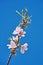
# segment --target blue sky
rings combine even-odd
[[[13,56],[11,60],[10,65],[18,65],[16,64],[21,65],[43,65],[43,0],[0,0],[0,65],[4,65],[2,64],[6,65],[10,52],[10,50],[8,50],[7,46],[6,46],[9,42],[8,38],[13,35],[12,34],[12,33],[15,28],[20,22],[21,17],[17,14],[16,15],[16,10],[17,10],[21,11],[22,9],[27,8],[29,11],[29,15],[32,15],[32,24],[30,24],[26,32],[27,32],[26,36],[27,37],[23,38],[22,37],[21,44],[23,40],[23,42],[28,42],[29,46],[29,50],[23,55],[19,52],[18,51],[17,56]]]

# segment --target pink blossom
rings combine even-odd
[[[12,48],[16,48],[17,47],[14,41],[11,41],[9,45],[8,43],[7,45],[9,49]]]
[[[27,48],[28,44],[26,43],[23,45],[21,45],[21,50],[20,51],[23,55],[25,52],[26,51],[29,49]]]
[[[12,37],[14,41],[18,41],[18,36],[14,37],[15,36]]]
[[[25,30],[24,32],[22,28],[21,30],[21,27],[18,26],[18,28],[17,26],[13,33],[14,34],[18,34],[20,36],[24,36],[26,34]]]

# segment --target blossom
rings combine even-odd
[[[13,35],[12,39],[15,41],[18,41],[18,36],[14,37]]]
[[[28,44],[26,43],[23,45],[21,45],[21,50],[20,51],[23,55],[25,52],[26,51],[29,49],[27,48]]]
[[[12,48],[12,49],[17,47],[14,41],[11,41],[9,45],[8,43],[7,45],[9,49]]]
[[[21,30],[21,27],[18,26],[18,28],[17,26],[13,33],[14,34],[18,34],[20,36],[24,36],[26,34],[25,30],[24,32],[22,28]]]

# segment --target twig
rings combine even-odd
[[[9,65],[10,61],[12,57],[13,53],[10,53],[10,55],[8,59],[8,61],[6,65]]]

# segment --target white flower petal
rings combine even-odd
[[[7,44],[9,50],[11,47],[11,45],[9,44]]]
[[[29,48],[25,48],[26,52],[28,49]]]
[[[10,47],[9,45],[8,49],[12,48]]]
[[[17,32],[15,31],[11,34],[17,34]]]
[[[9,45],[8,43],[7,45],[9,49],[12,48],[16,48],[17,47],[14,41],[11,41]]]
[[[25,51],[21,49],[20,51],[23,55],[25,52]]]
[[[13,40],[9,42],[11,43],[9,44],[12,44],[13,43],[14,45],[14,41]]]
[[[26,43],[23,45],[28,46],[28,44]]]
[[[25,37],[25,35],[22,35],[22,37]]]

